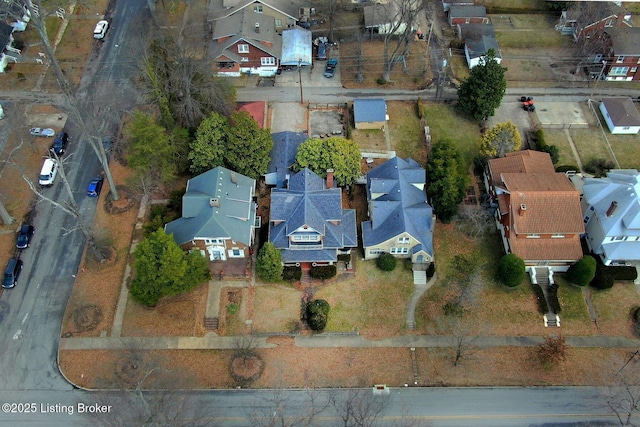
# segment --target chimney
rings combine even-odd
[[[231,174],[231,179],[232,183],[237,184],[237,181],[236,174],[237,173],[233,172]]]
[[[218,198],[210,198],[210,203],[209,201],[210,207],[220,207],[220,203]]]
[[[519,210],[519,216],[523,216],[524,215],[526,210],[526,206],[525,204],[521,204]]]
[[[612,201],[611,205],[609,207],[606,212],[606,217],[611,217],[615,211],[618,205],[616,201]]]
[[[255,31],[256,33],[260,33],[260,25],[257,21],[255,24]]]
[[[334,184],[334,170],[332,169],[327,169],[327,171],[326,184],[327,188],[333,188]]]

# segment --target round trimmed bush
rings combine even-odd
[[[525,276],[525,266],[524,261],[513,254],[509,254],[502,257],[499,263],[498,270],[498,278],[503,284],[509,287],[516,287],[522,282]]]
[[[328,318],[328,314],[330,310],[330,305],[326,300],[318,299],[308,303],[306,308],[307,320],[310,328],[315,331],[320,331],[324,329],[326,325]]]
[[[598,268],[593,279],[590,284],[591,287],[602,290],[608,289],[612,288],[614,284],[614,280],[613,276],[609,274],[602,268]]]
[[[586,255],[581,260],[570,266],[567,272],[567,280],[579,286],[585,286],[591,282],[594,279],[596,271],[596,261],[591,255]]]
[[[393,271],[396,267],[397,263],[397,259],[392,255],[388,253],[383,253],[376,259],[376,264],[378,268],[384,271]]]

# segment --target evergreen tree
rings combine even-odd
[[[228,137],[230,126],[228,119],[220,114],[214,112],[203,120],[197,130],[195,140],[191,141],[190,148],[191,150],[188,157],[191,162],[191,170],[195,175],[200,174],[218,166],[223,165],[224,153],[228,144]]]
[[[278,281],[282,279],[283,268],[281,258],[281,253],[271,242],[267,242],[261,249],[257,258],[256,270],[258,275],[262,280],[270,282]]]
[[[273,142],[269,129],[261,129],[256,121],[246,112],[234,112],[231,117],[231,121],[232,125],[229,131],[227,142],[224,152],[225,163],[228,168],[253,179],[257,179],[262,175],[266,173],[270,157],[269,157]]]
[[[472,69],[470,75],[461,85],[458,90],[458,101],[457,108],[464,115],[479,121],[492,116],[499,106],[506,91],[506,84],[505,73],[507,69],[502,67],[496,60],[496,54],[493,49],[489,49],[483,61]]]
[[[427,179],[429,183],[427,194],[430,198],[432,206],[437,216],[445,223],[450,221],[457,212],[458,206],[463,201],[468,178],[464,170],[464,166],[458,151],[448,139],[438,140],[433,146],[427,166]]]

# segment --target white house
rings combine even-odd
[[[485,57],[490,49],[494,51],[496,63],[500,64],[502,60],[501,54],[494,30],[493,25],[489,24],[457,24],[458,38],[464,41],[464,49],[469,69],[471,69],[485,61]]]
[[[599,256],[605,265],[630,265],[640,263],[640,175],[637,169],[618,169],[609,171],[606,178],[584,178],[582,185],[582,207],[587,238],[587,243],[592,252]]]
[[[610,98],[603,98],[600,105],[600,110],[611,133],[614,134],[637,134],[640,130],[640,114],[634,104],[630,97],[612,97]]]

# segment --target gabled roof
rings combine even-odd
[[[459,26],[461,39],[465,42],[470,58],[478,58],[486,55],[489,49],[494,49],[496,58],[501,58],[501,55],[493,26],[490,24],[464,24]]]
[[[355,211],[351,209],[342,209],[342,193],[340,188],[326,188],[325,181],[311,170],[305,168],[291,177],[288,183],[288,188],[273,188],[271,194],[271,204],[269,230],[269,241],[281,250],[283,262],[324,261],[336,261],[338,249],[357,246],[357,238],[355,220]],[[300,250],[290,249],[289,237],[303,227],[322,236],[322,248]],[[330,260],[322,258],[329,256]]]
[[[366,122],[382,122],[386,120],[386,115],[387,111],[386,106],[386,101],[383,99],[354,99],[354,117],[355,123]]]
[[[0,21],[0,52],[4,50],[8,44],[9,44],[14,27],[11,26],[4,22]]]
[[[455,5],[457,6],[452,5],[449,10],[449,18],[461,18],[482,17],[486,17],[486,8],[483,6],[473,5],[475,6],[461,5],[463,6]]]
[[[291,168],[295,162],[299,146],[309,138],[307,134],[285,131],[271,134],[274,143],[270,153],[270,160],[267,169],[267,173],[273,173],[277,174],[277,181],[276,186],[280,188],[283,187],[286,175],[291,172]]]
[[[367,173],[367,198],[370,202],[370,211],[371,220],[362,223],[363,243],[364,247],[374,246],[382,243],[403,233],[408,233],[420,242],[420,249],[433,256],[432,218],[433,210],[427,202],[426,195],[424,190],[426,178],[425,170],[411,158],[404,160],[398,157],[394,157]]]
[[[183,244],[196,238],[229,238],[247,245],[252,244],[253,228],[255,224],[256,205],[253,201],[255,185],[255,180],[221,167],[217,167],[188,180],[187,190],[183,198],[182,217],[167,224],[164,230],[169,234],[173,234],[174,238],[178,244]]]
[[[640,55],[640,27],[617,26],[610,28],[605,28],[604,31],[610,35],[611,42],[614,54],[617,56],[636,56]]]
[[[491,176],[494,185],[504,186],[500,176],[504,173],[556,173],[549,154],[537,151],[529,150],[522,150],[505,154],[505,157],[490,159],[488,163]]]
[[[577,21],[583,14],[591,18],[585,26],[592,25],[610,17],[616,16],[622,13],[625,13],[625,9],[613,2],[607,1],[597,2],[597,7],[584,1],[582,4],[572,3],[572,5],[578,6],[581,8],[575,7],[569,8],[566,12],[566,19],[570,21]],[[584,9],[588,8],[590,10],[586,11],[580,10],[580,8]]]
[[[213,39],[209,47],[209,58],[216,59],[222,56],[234,61],[240,62],[241,55],[236,51],[230,48],[240,41],[249,44],[271,56],[279,58],[282,51],[282,38],[275,32],[275,22],[273,17],[258,13],[254,13],[252,10],[246,9],[241,12],[224,19],[216,21],[214,25]],[[256,31],[256,22],[258,24],[259,31]]]
[[[291,29],[282,30],[282,50],[281,65],[304,65],[308,66],[312,65],[312,35],[311,31],[298,27]]]
[[[261,4],[284,14],[288,16],[292,19],[297,20],[299,8],[303,6],[299,1],[285,0],[211,0],[208,11],[207,17],[208,21],[218,20],[222,18],[226,18],[239,11],[255,4]]]
[[[640,126],[640,114],[634,104],[630,97],[613,97],[609,98],[603,98],[602,101],[614,126]]]
[[[583,188],[583,196],[586,201],[594,210],[604,231],[604,236],[640,236],[640,175],[636,169],[618,169],[609,171],[606,178],[585,178]],[[607,212],[615,201],[616,205],[615,210],[607,217]]]

